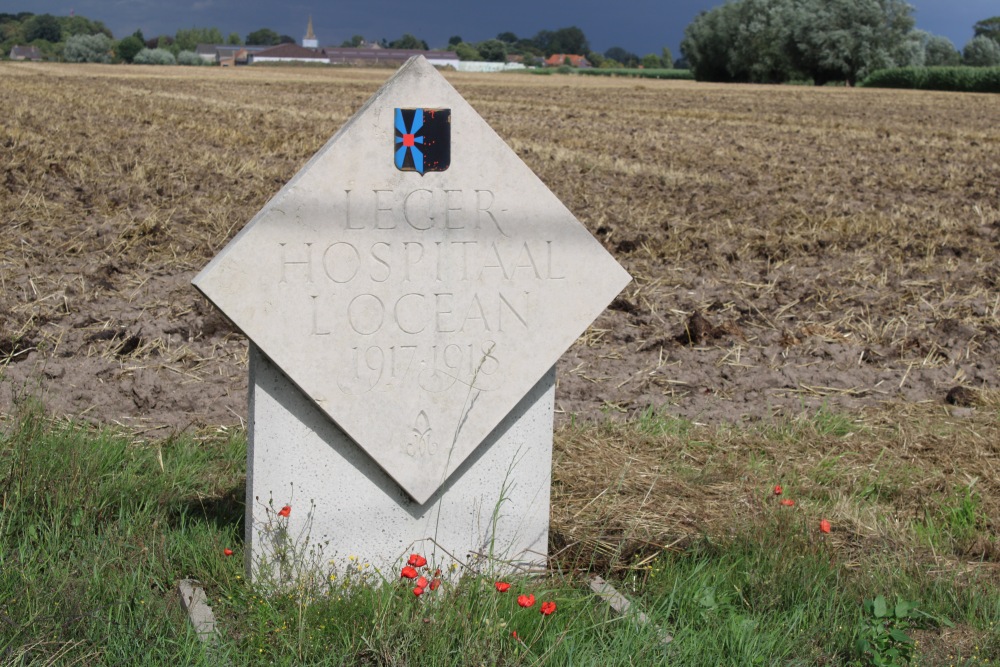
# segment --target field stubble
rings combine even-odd
[[[562,418],[636,414],[650,406],[701,423],[740,423],[827,408],[850,411],[885,401],[941,403],[956,384],[974,389],[958,402],[974,403],[997,388],[1000,370],[1000,140],[991,96],[864,90],[752,87],[566,77],[452,75],[453,84],[636,278],[560,362],[557,408]],[[388,74],[382,71],[272,69],[206,70],[4,64],[0,99],[6,112],[0,123],[0,318],[1,408],[24,394],[40,395],[54,413],[166,432],[238,422],[245,411],[245,341],[188,285],[190,279],[370,95]]]

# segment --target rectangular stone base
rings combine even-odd
[[[266,576],[278,583],[290,581],[305,574],[328,576],[359,571],[383,573],[387,580],[395,580],[409,553],[418,552],[442,570],[453,563],[501,571],[542,569],[547,558],[555,371],[552,367],[426,503],[418,506],[372,459],[251,343],[250,352],[249,424],[246,525],[247,574],[257,581]],[[292,506],[288,517],[278,513],[284,505]]]

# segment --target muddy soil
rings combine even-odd
[[[980,392],[1000,387],[1000,133],[991,96],[584,79],[580,77],[500,77],[449,75],[454,84],[636,279],[558,363],[557,419],[633,418],[649,410],[706,424],[745,423],[822,410],[854,412],[881,402],[927,402],[975,409]],[[190,72],[180,69],[1,64],[0,73],[0,287],[0,412],[10,415],[21,401],[39,399],[52,414],[163,436],[238,426],[246,419],[246,341],[188,284],[193,276],[384,81],[389,72],[306,71],[295,69]]]

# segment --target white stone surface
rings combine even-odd
[[[324,512],[335,497],[346,503],[330,524],[361,536],[377,532],[398,547],[416,534],[410,529],[395,537],[396,516],[385,502],[388,498],[426,534],[426,513],[444,503],[450,516],[470,502],[479,521],[500,463],[489,463],[480,479],[455,479],[471,455],[505,461],[551,446],[551,434],[525,425],[535,438],[492,449],[487,443],[522,419],[541,422],[542,406],[515,408],[563,354],[631,278],[444,78],[421,57],[403,66],[193,281],[318,408],[367,453],[416,502],[410,502],[320,414],[292,400],[299,422],[278,408],[261,413],[264,390],[256,386],[253,488],[280,490],[300,476],[301,489],[332,488]],[[394,164],[394,111],[396,107],[451,109],[451,165],[446,171],[421,174],[397,170]],[[454,501],[431,500],[442,487],[483,490],[484,496],[460,492]],[[469,523],[453,528],[473,537]]]
[[[417,504],[272,363],[251,344],[250,430],[246,536],[250,570],[256,578],[259,563],[271,568],[269,576],[282,581],[274,551],[276,539],[286,539],[285,548],[297,556],[286,560],[285,576],[300,566],[336,569],[339,573],[366,562],[394,581],[408,553],[419,552],[436,565],[476,562],[480,554],[490,560],[484,565],[499,570],[540,568],[545,564],[548,532],[555,369],[550,369],[425,504]],[[275,513],[287,504],[293,508],[286,520]]]

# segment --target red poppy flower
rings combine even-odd
[[[821,532],[826,533],[831,533],[831,525],[829,521],[823,518],[820,522],[820,528]]]
[[[414,596],[418,597],[424,593],[424,588],[417,586],[412,591],[414,595]]]
[[[285,505],[282,509],[278,511],[278,515],[282,517],[290,517],[291,507],[290,505]]]
[[[231,556],[235,553],[229,548],[225,548],[223,551],[224,555],[228,557],[229,556]]]
[[[553,613],[556,609],[556,603],[553,601],[546,601],[541,604],[540,611],[542,615],[549,615]]]
[[[411,579],[415,579],[418,575],[417,571],[413,567],[409,566],[406,566],[402,568],[400,576],[406,578]]]
[[[783,489],[781,485],[775,485],[773,491],[774,495],[782,495],[783,491]]]
[[[535,596],[532,594],[528,595],[520,595],[517,600],[519,606],[526,608],[533,606],[535,602]]]
[[[515,639],[519,639],[519,637],[516,631],[517,630],[515,630],[511,632],[511,637],[513,637]]]
[[[434,573],[434,577],[440,577],[441,575],[441,571],[439,567],[438,569],[436,569]]]
[[[510,583],[499,581],[495,583],[495,587],[497,591],[502,593],[508,591],[510,587]]]
[[[417,587],[422,588],[426,588],[428,585],[428,581],[425,577],[421,576],[417,579],[416,583]]]
[[[437,589],[441,584],[441,580],[437,578],[435,578],[430,582],[430,586],[429,586],[432,591]]]
[[[789,499],[783,499],[779,501],[781,505],[790,507],[791,506],[795,504],[793,500]]]
[[[415,567],[424,567],[427,563],[427,559],[418,554],[410,554],[408,561],[408,565]]]

